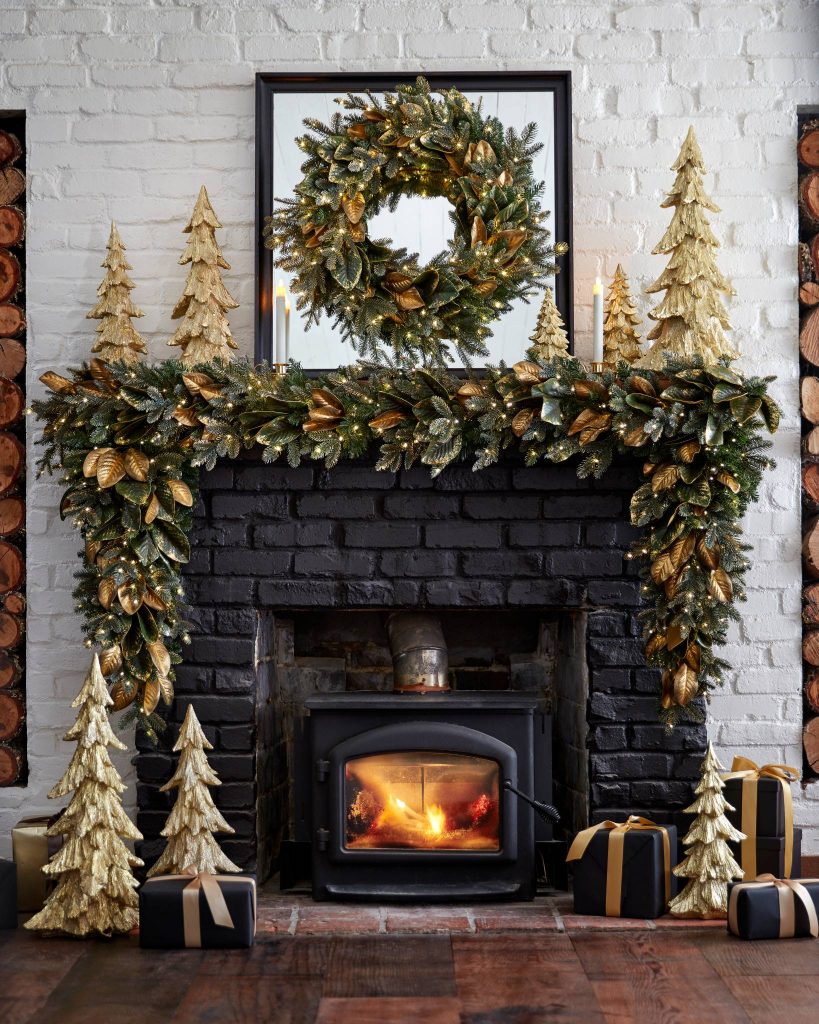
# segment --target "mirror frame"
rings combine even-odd
[[[573,347],[572,158],[571,71],[485,72],[456,72],[393,71],[372,73],[282,73],[260,72],[256,74],[255,139],[256,192],[255,233],[255,362],[274,361],[270,343],[273,321],[272,297],[273,251],[264,247],[262,233],[265,219],[273,210],[274,142],[273,105],[276,94],[312,92],[342,95],[370,90],[376,92],[391,90],[401,81],[412,81],[421,73],[434,89],[455,86],[463,91],[486,92],[516,91],[551,92],[554,98],[555,205],[549,224],[552,240],[568,242],[569,251],[559,258],[560,271],[555,280],[556,303],[565,323],[571,352]],[[521,339],[521,358],[525,351],[525,339]],[[308,370],[316,374],[331,368]]]

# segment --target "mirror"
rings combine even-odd
[[[375,92],[393,88],[397,82],[414,80],[415,73],[376,75],[257,76],[257,320],[256,359],[271,359],[273,325],[270,307],[274,284],[282,280],[290,292],[288,276],[273,267],[273,253],[264,248],[261,234],[265,217],[276,207],[275,198],[291,196],[302,175],[300,168],[304,156],[294,140],[305,131],[303,120],[311,116],[326,122],[340,109],[334,98],[368,88]],[[568,107],[568,72],[543,75],[426,75],[434,89],[457,85],[473,103],[481,102],[484,115],[494,115],[506,126],[520,130],[534,120],[542,148],[534,157],[534,176],[546,184],[540,206],[551,213],[548,223],[552,241],[571,242]],[[369,222],[369,236],[389,238],[394,244],[420,254],[423,262],[446,247],[451,234],[450,207],[445,198],[404,197],[393,212],[385,208]],[[356,352],[324,315],[319,326],[308,329],[294,307],[290,322],[290,356],[310,370],[328,369],[356,361]],[[487,363],[514,362],[522,357],[536,323],[540,294],[528,303],[518,300],[510,311],[491,324],[493,334],[487,339]],[[558,304],[571,337],[571,251],[559,259],[560,275],[544,283],[555,288]]]

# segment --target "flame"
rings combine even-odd
[[[443,834],[446,824],[446,817],[442,808],[437,805],[432,805],[426,809],[426,815],[430,831],[435,836],[439,836]]]

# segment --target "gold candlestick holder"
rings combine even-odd
[[[599,374],[603,373],[606,364],[602,361],[594,361],[594,360],[590,362],[590,368],[593,373]]]
[[[288,367],[288,363],[274,363],[273,365],[275,373],[278,375],[282,375],[286,374]]]

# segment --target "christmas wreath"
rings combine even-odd
[[[491,333],[488,324],[510,309],[513,300],[534,294],[540,281],[555,273],[554,257],[566,251],[565,243],[550,246],[538,200],[544,184],[533,180],[532,156],[542,147],[534,142],[537,126],[529,124],[520,135],[480,111],[455,87],[434,94],[421,76],[414,84],[398,85],[395,93],[355,95],[336,101],[352,112],[335,115],[329,125],[310,118],[304,122],[310,130],[296,141],[307,157],[295,197],[277,200],[283,206],[266,219],[265,244],[279,252],[276,265],[292,274],[298,309],[305,310],[308,324],[318,323],[322,311],[330,315],[361,356],[378,360],[388,356],[400,364],[444,365],[453,350],[465,363],[486,353],[484,338]],[[417,255],[394,247],[390,240],[369,238],[367,223],[385,204],[393,210],[402,197],[413,194],[444,197],[451,203],[454,233],[447,249],[422,266]]]

